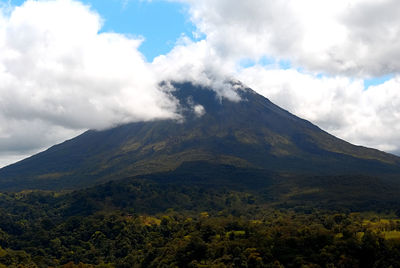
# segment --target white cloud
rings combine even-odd
[[[199,105],[195,105],[194,108],[194,112],[197,117],[201,117],[202,116],[206,113],[205,109],[202,105],[198,104]]]
[[[191,18],[200,31],[206,34],[207,40],[218,52],[223,58],[259,58],[263,56],[268,56],[278,59],[287,59],[296,65],[313,71],[344,75],[371,76],[400,71],[400,53],[398,49],[400,42],[400,4],[395,0],[281,0],[275,1],[253,0],[244,1],[240,0],[180,0],[190,4]]]
[[[167,94],[159,90],[151,66],[137,50],[142,40],[130,38],[116,33],[99,33],[101,26],[101,18],[81,3],[69,0],[56,1],[27,1],[20,7],[4,12],[0,17],[0,148],[3,156],[19,152],[24,153],[51,145],[87,128],[104,128],[127,122],[174,116],[175,103]]]
[[[194,42],[184,36],[179,40],[177,45],[166,55],[157,56],[153,61],[152,66],[157,78],[161,81],[165,81],[173,80],[177,82],[190,81],[196,84],[200,84],[205,86],[209,86],[215,90],[219,96],[235,101],[241,100],[231,86],[229,79],[233,75],[236,65],[235,61],[227,59],[222,59],[216,50],[205,40]]]

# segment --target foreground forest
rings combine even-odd
[[[309,206],[298,206],[286,207],[266,203],[262,196],[250,192],[205,188],[199,186],[181,187],[174,185],[159,186],[140,180],[130,180],[123,182],[112,182],[89,189],[66,193],[30,191],[14,193],[4,193],[0,195],[0,267],[400,267],[400,221],[392,207],[378,212],[358,211],[343,208],[327,209]]]

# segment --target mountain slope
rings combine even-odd
[[[242,101],[235,102],[218,97],[214,90],[189,83],[175,83],[173,95],[179,100],[181,113],[183,120],[168,120],[133,123],[102,131],[90,130],[75,138],[50,148],[43,152],[0,170],[0,189],[66,189],[83,187],[114,179],[153,173],[172,172],[189,161],[194,174],[204,169],[204,163],[215,165],[234,167],[242,177],[249,181],[255,173],[269,174],[264,177],[349,175],[358,174],[392,177],[400,174],[400,158],[377,150],[352,145],[325,132],[309,122],[299,118],[282,109],[255,92],[238,84],[236,90]],[[217,178],[221,169],[215,168],[216,172],[207,176]],[[243,175],[244,169],[248,175]]]

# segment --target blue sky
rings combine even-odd
[[[191,22],[188,13],[188,6],[184,4],[155,0],[151,1],[131,0],[85,0],[80,1],[91,6],[93,10],[99,13],[104,21],[102,32],[114,32],[143,37],[144,41],[139,49],[148,61],[152,61],[154,57],[167,53],[174,47],[177,40],[182,34],[192,38],[192,33],[196,28]],[[24,0],[11,0],[11,5],[18,6],[25,2]],[[3,3],[8,1],[1,0]]]
[[[174,46],[177,39],[183,34],[188,36],[192,36],[192,32],[195,29],[186,12],[187,7],[183,4],[160,1],[137,1],[97,0],[87,0],[82,2],[89,4],[103,17],[104,21],[103,31],[108,32],[113,32],[137,35],[144,37],[145,40],[139,49],[150,62],[156,56],[169,52]]]
[[[394,75],[390,74],[386,75],[377,77],[369,78],[364,80],[364,85],[365,89],[366,89],[371,86],[376,86],[384,83],[388,81],[394,77]]]
[[[156,56],[167,54],[175,45],[177,40],[183,35],[193,39],[193,33],[196,29],[195,25],[191,22],[188,12],[189,6],[182,3],[158,0],[149,1],[143,0],[82,0],[81,2],[90,5],[92,9],[99,13],[104,22],[101,32],[113,32],[142,37],[144,41],[138,49],[145,57],[150,63]],[[257,61],[250,59],[242,59],[239,63],[241,67],[246,68],[253,66],[257,63],[263,66],[277,63],[272,57],[263,57]],[[393,74],[389,74],[375,77],[373,76],[364,79],[364,88],[367,89],[371,86],[377,86],[393,78]],[[290,60],[278,60],[278,65],[280,69],[288,69],[292,67]],[[0,0],[3,2],[9,2],[16,7],[20,5],[26,0]],[[318,77],[325,77],[328,75],[319,75]],[[301,67],[296,70],[302,70]]]
[[[152,61],[156,57],[160,55],[167,54],[175,45],[179,37],[183,34],[193,39],[193,33],[196,29],[190,20],[188,13],[189,8],[186,4],[156,0],[151,1],[139,0],[83,0],[82,2],[88,4],[104,18],[103,32],[114,32],[144,37],[144,41],[139,48],[148,61]],[[364,88],[379,85],[393,78],[392,74],[376,77],[372,77],[364,79]],[[281,60],[278,62],[280,69],[289,69],[292,63],[288,60]],[[272,58],[263,57],[257,62],[264,66],[275,62]],[[248,67],[252,65],[252,61],[244,61],[243,67]],[[25,2],[22,0],[15,0],[19,3]]]

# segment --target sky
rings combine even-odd
[[[158,86],[161,81],[188,81],[213,87],[221,97],[234,100],[238,97],[226,81],[236,78],[285,109],[312,122],[330,133],[355,144],[371,147],[400,155],[400,20],[400,1],[393,0],[197,0],[0,0],[0,167],[17,161],[77,135],[88,129],[105,129],[124,123],[177,117],[177,103],[169,92],[174,89]]]

